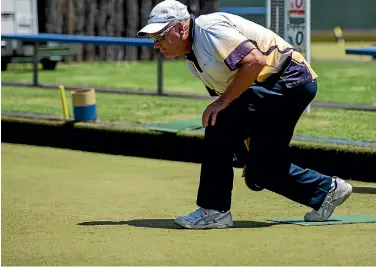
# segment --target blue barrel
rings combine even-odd
[[[96,104],[95,94],[95,90],[91,88],[89,89],[72,90],[72,99],[74,118],[75,121],[96,121],[97,119]]]

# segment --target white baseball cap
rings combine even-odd
[[[179,21],[184,20],[190,17],[190,15],[188,11],[187,6],[175,0],[164,0],[155,6],[152,10],[148,18],[148,24],[140,30],[137,34],[137,36],[141,37],[146,35],[155,33],[160,31],[167,26],[170,22],[175,21]]]

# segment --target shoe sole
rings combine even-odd
[[[178,220],[175,220],[174,223],[179,226],[186,229],[198,229],[202,230],[209,229],[224,229],[233,227],[233,223],[232,225],[226,224],[219,224],[219,223],[207,225],[197,225],[185,224],[182,222]]]

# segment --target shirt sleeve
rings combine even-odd
[[[252,43],[234,27],[227,24],[218,23],[212,26],[206,30],[206,38],[209,43],[213,46],[218,60],[224,62],[228,68],[232,71],[239,67],[239,62],[251,51],[257,47]]]

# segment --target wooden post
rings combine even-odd
[[[157,66],[157,87],[158,95],[162,95],[163,93],[163,55],[160,53],[158,53]]]
[[[33,52],[33,85],[35,86],[39,86],[38,75],[39,57],[38,53],[39,45],[36,41],[33,46],[34,51]]]
[[[73,34],[73,4],[72,0],[67,0],[67,34]]]

